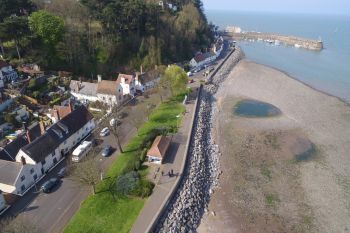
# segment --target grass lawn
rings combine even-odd
[[[164,127],[171,128],[176,128],[179,119],[176,116],[184,112],[185,108],[181,104],[184,95],[182,95],[167,102],[162,103],[151,115],[149,121],[144,124],[139,130],[138,135],[134,137],[124,149],[124,153],[118,156],[107,173],[107,179],[98,185],[96,196],[90,196],[85,200],[80,209],[66,227],[64,233],[92,232],[96,233],[101,232],[116,232],[121,233],[130,231],[140,212],[146,200],[139,198],[125,198],[114,200],[111,194],[106,190],[113,181],[121,174],[124,169],[138,161],[142,150],[141,146],[149,136],[155,129]],[[147,172],[142,167],[140,173],[145,177]]]

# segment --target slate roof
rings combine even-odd
[[[162,158],[164,158],[165,155],[168,148],[170,144],[170,139],[164,136],[157,136],[152,145],[152,146],[148,152],[147,155],[150,156]]]
[[[97,92],[98,93],[100,94],[115,95],[117,94],[118,87],[119,85],[120,84],[115,81],[103,80],[102,81],[98,83]]]
[[[84,106],[80,106],[73,111],[68,115],[55,124],[50,127],[44,134],[37,138],[29,144],[22,148],[23,151],[37,163],[43,161],[45,157],[51,153],[64,141],[83,127],[87,123],[93,118],[92,114]]]
[[[4,147],[0,152],[0,160],[15,161],[15,158],[18,152],[22,147],[26,146],[29,142],[26,135],[22,134],[23,135],[20,135],[15,139]],[[31,140],[35,140],[37,138],[41,135],[41,132],[40,127],[38,123],[35,123],[29,127],[28,128],[28,132],[31,138]]]
[[[71,80],[70,85],[70,87],[71,91],[77,93],[90,96],[96,96],[97,94],[97,92],[98,84],[94,83],[86,82],[82,82],[75,80]],[[78,91],[77,90],[78,85],[80,85],[80,87]]]
[[[11,185],[13,185],[15,182],[17,178],[18,174],[20,174],[20,172],[23,166],[21,163],[3,160],[0,160],[0,183]]]

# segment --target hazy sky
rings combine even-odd
[[[249,11],[261,11],[284,12],[310,13],[314,13],[316,14],[320,13],[335,14],[350,14],[350,0],[202,0],[204,4],[204,9],[222,9],[226,10]]]

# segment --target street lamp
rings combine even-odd
[[[177,120],[177,130],[179,128],[179,124],[180,114],[176,116]]]

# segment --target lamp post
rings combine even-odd
[[[179,127],[179,123],[180,115],[178,115],[176,116],[177,120],[177,130]]]

